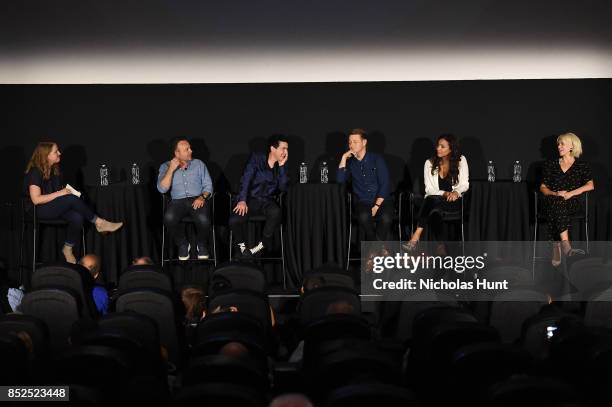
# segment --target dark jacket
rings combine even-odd
[[[264,200],[271,199],[281,191],[286,191],[289,180],[286,165],[280,167],[277,162],[274,167],[270,168],[267,161],[267,155],[262,153],[253,153],[250,158],[247,164],[242,177],[238,197],[238,201],[247,201],[254,198]]]

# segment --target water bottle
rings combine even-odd
[[[102,164],[99,171],[100,175],[100,185],[103,186],[108,186],[109,184],[109,171],[106,165]]]
[[[517,161],[515,161],[513,169],[513,182],[521,182],[521,176],[522,168],[520,163],[517,159]]]
[[[301,184],[306,184],[308,181],[308,173],[307,164],[304,162],[303,161],[300,165],[299,170],[299,179]]]
[[[132,166],[131,170],[132,182],[133,185],[137,185],[140,184],[140,180],[139,167],[137,164],[138,163],[133,163]]]
[[[488,182],[495,182],[495,176],[496,178],[495,171],[495,167],[493,161],[489,161],[487,167],[487,178]]]
[[[322,184],[327,184],[328,182],[328,175],[329,171],[328,167],[327,162],[323,161],[320,170],[320,180]]]

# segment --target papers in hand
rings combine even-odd
[[[67,183],[66,188],[68,188],[72,194],[78,197],[81,197],[81,192],[80,192],[73,187],[69,184],[68,185]]]

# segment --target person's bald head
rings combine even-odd
[[[141,256],[143,257],[138,257],[133,260],[132,264],[135,265],[154,265],[154,263],[150,257],[148,256]]]
[[[100,259],[97,255],[93,254],[88,254],[84,255],[78,263],[88,269],[92,277],[95,279],[98,277],[100,269]]]
[[[234,358],[240,358],[244,357],[248,355],[248,349],[242,343],[238,342],[229,342],[220,349],[219,354]]]

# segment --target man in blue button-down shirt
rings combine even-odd
[[[288,159],[288,141],[284,136],[274,135],[268,139],[268,153],[253,153],[247,164],[242,177],[236,205],[230,218],[229,224],[236,238],[237,245],[242,255],[259,255],[263,249],[271,246],[274,232],[279,227],[281,220],[281,210],[274,197],[282,191],[286,191],[288,184],[288,177],[286,164]],[[260,242],[251,248],[247,248],[245,224],[249,216],[264,214],[266,218]]]
[[[367,151],[367,133],[362,129],[354,129],[349,132],[349,151],[343,154],[337,174],[337,183],[344,183],[350,180],[352,184],[352,191],[355,198],[355,208],[359,224],[365,230],[365,237],[367,241],[382,240],[388,240],[393,219],[393,206],[389,199],[390,191],[388,167],[381,155]]]
[[[161,193],[170,192],[172,198],[164,215],[164,222],[179,248],[178,260],[189,260],[190,245],[185,236],[184,226],[180,223],[184,217],[190,215],[194,221],[197,231],[197,242],[196,246],[198,259],[209,259],[208,242],[210,223],[207,199],[212,195],[213,186],[209,171],[204,163],[198,159],[192,159],[192,152],[190,144],[186,139],[177,139],[172,143],[173,159],[160,165],[157,187]]]

